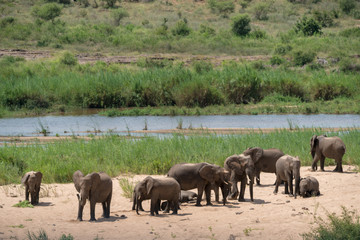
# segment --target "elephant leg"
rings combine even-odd
[[[36,196],[36,204],[39,204],[39,197],[40,187],[41,186],[37,187]]]
[[[261,185],[260,182],[260,171],[258,170],[257,169],[255,174],[256,176],[256,183],[257,185]]]
[[[288,184],[290,195],[293,195],[294,192],[293,191],[292,175],[289,175],[288,178]]]
[[[83,210],[84,206],[82,205],[81,204],[79,200],[78,211],[78,215],[77,220],[82,221],[83,219],[82,218]]]
[[[342,163],[342,159],[335,159],[336,163],[337,164],[335,169],[332,171],[337,172],[343,172]]]
[[[219,186],[216,185],[214,188],[215,198],[215,200],[218,204],[220,202],[219,199]]]
[[[324,170],[325,156],[321,156],[320,159],[320,167],[321,171],[326,171]]]
[[[212,205],[211,200],[211,184],[207,184],[205,187],[205,191],[206,201],[207,202],[206,205]]]
[[[203,184],[202,186],[198,186],[198,194],[197,201],[195,206],[202,206],[201,203],[202,198],[204,189],[204,188]]]
[[[154,216],[155,208],[156,210],[157,199],[153,198],[151,198],[150,211],[150,215],[153,216]]]
[[[95,216],[95,208],[96,202],[94,200],[90,200],[90,221],[96,221]]]
[[[281,182],[280,178],[277,176],[275,184],[275,188],[273,193],[276,194],[278,193],[278,188]]]
[[[107,213],[106,208],[106,202],[102,202],[102,204],[103,212],[102,217],[106,217],[106,211]]]
[[[285,190],[284,194],[285,192],[285,194],[289,194],[288,187],[288,182],[286,182],[288,181],[284,182]]]
[[[239,197],[238,201],[245,201],[244,197],[246,185],[247,184],[247,180],[246,177],[241,180],[241,185]]]
[[[173,206],[173,213],[171,214],[177,214],[178,212],[179,205],[178,198],[177,199],[173,199],[171,202]]]
[[[106,210],[106,214],[105,218],[109,218],[110,216],[110,202],[111,204],[112,192],[108,197],[106,201],[106,206],[107,206]]]
[[[164,210],[164,213],[169,213],[171,208],[171,203],[172,202],[168,201],[166,202],[166,206]]]
[[[29,201],[29,188],[26,184],[25,189],[25,200]]]
[[[161,201],[159,198],[156,202],[156,205],[154,210],[156,215],[159,215],[160,205]]]
[[[316,171],[317,169],[317,163],[319,160],[319,158],[317,154],[315,154],[312,165],[312,171]]]
[[[32,205],[36,205],[36,192],[31,192],[30,195],[31,199],[31,203]]]

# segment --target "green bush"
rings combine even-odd
[[[334,25],[334,22],[332,17],[328,12],[324,11],[314,11],[313,15],[315,20],[319,23],[320,23],[322,27],[330,27]]]
[[[120,24],[120,22],[123,18],[128,17],[129,17],[129,13],[125,10],[121,8],[117,9],[111,12],[111,15],[114,21],[114,25],[117,26],[121,25]]]
[[[356,4],[355,0],[340,0],[339,4],[340,6],[340,8],[344,13],[349,14],[350,14],[351,11],[355,8]]]
[[[117,1],[118,0],[100,0],[106,3],[106,7],[113,8],[115,5]]]
[[[274,49],[275,54],[284,55],[291,51],[292,50],[292,46],[288,45],[278,45],[277,47],[276,45],[275,51]]]
[[[303,239],[308,240],[334,240],[341,239],[352,240],[359,239],[360,233],[360,225],[359,220],[360,218],[355,211],[351,211],[347,210],[343,205],[342,208],[342,214],[339,216],[332,214],[328,213],[327,216],[329,222],[324,222],[326,221],[319,217],[315,218],[317,224],[318,222],[318,227],[314,228],[311,232],[302,234]]]
[[[195,69],[195,72],[199,73],[208,72],[212,70],[213,68],[212,64],[210,62],[204,61],[196,61],[192,64],[194,71]]]
[[[305,52],[301,50],[300,50],[293,52],[293,62],[295,66],[302,66],[306,64],[311,63],[314,59],[316,55],[314,52],[308,51],[310,52]]]
[[[354,18],[355,19],[359,20],[360,18],[360,10],[358,9],[354,9],[350,11],[352,12],[350,13]]]
[[[247,15],[239,15],[235,17],[234,17],[232,21],[232,30],[235,35],[240,36],[246,36],[251,31],[250,22],[251,21],[249,16]]]
[[[32,8],[32,15],[40,19],[47,21],[52,20],[53,22],[56,17],[60,16],[62,8],[61,6],[55,3],[47,3],[40,6],[36,6]]]
[[[179,20],[171,31],[174,36],[185,36],[189,35],[191,30],[187,23],[187,21],[181,20]]]
[[[75,55],[70,52],[66,51],[67,52],[64,52],[60,58],[60,62],[66,65],[73,66],[77,64],[78,63],[78,59],[75,56]]]
[[[216,35],[216,33],[215,29],[214,29],[207,25],[202,24],[201,23],[199,32],[204,35],[207,36],[212,36]]]
[[[360,27],[356,27],[352,28],[346,29],[340,32],[339,35],[345,37],[360,37]]]
[[[259,2],[261,3],[257,3],[254,7],[254,15],[257,20],[268,20],[268,16],[270,5],[264,2]]]
[[[211,11],[215,13],[220,14],[225,17],[227,17],[229,14],[234,12],[235,6],[233,0],[208,0],[208,4]]]
[[[0,22],[0,28],[2,28],[6,27],[6,26],[14,23],[16,19],[13,17],[5,17],[1,19]]]
[[[257,39],[262,39],[266,38],[266,32],[263,30],[257,28],[253,30],[250,33],[250,37]]]
[[[315,34],[321,34],[321,27],[319,23],[314,19],[312,18],[308,18],[305,16],[303,16],[303,18],[298,20],[295,25],[295,31],[296,33],[301,32],[306,36],[311,36]]]
[[[280,64],[284,63],[284,59],[276,55],[274,56],[272,56],[270,60],[271,65],[282,65]]]

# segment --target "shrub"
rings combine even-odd
[[[212,64],[210,62],[204,61],[196,61],[193,63],[193,67],[195,71],[195,72],[199,73],[208,72],[212,70],[213,68]]]
[[[315,218],[315,220],[318,224],[318,227],[314,229],[308,233],[302,234],[303,239],[308,240],[312,240],[335,239],[358,239],[360,235],[360,228],[359,217],[356,212],[347,210],[346,208],[342,206],[342,214],[339,216],[332,214],[328,213],[327,215],[329,222],[325,222],[321,217]]]
[[[349,58],[345,58],[341,60],[339,64],[340,68],[340,71],[345,72],[360,72],[360,65],[355,63],[351,60]]]
[[[303,16],[303,18],[297,21],[295,25],[295,31],[296,33],[301,32],[306,36],[311,36],[315,34],[321,34],[321,27],[319,23],[315,20],[312,18],[308,18],[305,16]]]
[[[314,59],[316,55],[314,52],[304,52],[301,50],[297,51],[296,50],[293,54],[293,61],[294,65],[298,66],[302,66],[308,63],[311,63]]]
[[[67,52],[64,52],[62,56],[60,58],[60,62],[66,65],[72,66],[77,64],[78,63],[78,59],[70,52],[66,51]]]
[[[1,19],[0,22],[0,27],[3,28],[10,24],[14,23],[15,22],[15,18],[13,17],[5,17]]]
[[[292,46],[288,45],[280,45],[276,46],[274,53],[275,51],[275,54],[284,55],[292,50]]]
[[[123,18],[128,17],[129,17],[129,13],[125,10],[121,8],[119,9],[115,9],[117,10],[112,11],[111,15],[114,21],[114,25],[117,26],[121,25],[120,24],[120,22]]]
[[[232,23],[232,30],[235,35],[240,36],[245,36],[251,31],[250,22],[251,21],[249,16],[247,15],[239,15],[235,17],[234,16]]]
[[[216,35],[216,33],[215,29],[214,29],[209,26],[202,24],[201,23],[199,32],[204,35],[207,36],[211,36]]]
[[[354,18],[355,19],[359,20],[360,18],[360,10],[358,9],[353,9],[351,12],[351,14]]]
[[[105,2],[107,7],[112,8],[114,7],[117,0],[103,0],[101,1]]]
[[[179,20],[176,24],[174,28],[171,31],[174,36],[178,35],[179,36],[185,36],[189,35],[191,30],[188,25],[186,21],[182,20]]]
[[[314,11],[313,15],[315,20],[319,23],[320,23],[322,27],[330,27],[334,25],[333,19],[331,15],[325,11],[322,12],[318,11]]]
[[[355,0],[340,0],[339,4],[340,6],[340,8],[344,13],[349,14],[355,7]]]
[[[276,55],[274,56],[272,56],[270,60],[271,65],[281,65],[284,61],[284,59]]]
[[[62,8],[61,7],[61,6],[55,3],[47,3],[40,6],[36,6],[32,8],[32,15],[40,19],[47,21],[51,20],[53,22],[56,17],[60,16]]]
[[[250,32],[250,36],[256,39],[262,39],[266,38],[266,32],[262,30],[257,28],[257,29],[254,30]]]
[[[316,100],[322,100],[326,101],[334,99],[341,96],[349,97],[351,94],[348,88],[346,87],[342,84],[333,80],[317,80],[311,88],[312,90],[313,99]]]
[[[212,12],[220,14],[225,17],[227,17],[230,13],[234,12],[235,6],[233,0],[208,0],[208,5]]]
[[[260,2],[254,6],[254,14],[256,19],[259,20],[268,20],[268,15],[270,6],[266,3],[264,2]]]

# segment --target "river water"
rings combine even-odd
[[[182,124],[182,128],[201,128],[270,128],[307,127],[340,127],[344,128],[351,127],[360,127],[360,115],[347,114],[343,115],[318,114],[316,115],[223,115],[201,116],[147,116],[125,117],[107,117],[94,114],[95,115],[69,116],[51,116],[20,118],[8,118],[0,119],[0,136],[37,136],[42,129],[49,131],[49,136],[60,135],[86,135],[90,132],[97,131],[102,133],[106,133],[110,132],[125,135],[128,131],[143,130],[146,125],[148,130],[154,130],[173,129]]]

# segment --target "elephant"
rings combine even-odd
[[[173,210],[173,214],[177,214],[178,210],[180,194],[181,188],[180,190],[180,185],[175,179],[171,177],[155,178],[149,176],[139,183],[142,185],[140,189],[144,190],[136,200],[138,202],[141,197],[141,194],[145,194],[150,196],[151,202],[150,213],[153,217],[155,212],[158,216],[158,212],[161,200],[168,200],[169,204],[165,212],[169,212],[170,205],[174,206]],[[136,205],[139,206],[139,204]]]
[[[31,204],[33,205],[37,205],[39,202],[39,193],[42,179],[42,175],[43,176],[41,172],[29,171],[31,172],[28,172],[22,177],[21,182],[25,187],[25,200],[29,201],[29,193],[31,196]]]
[[[227,196],[228,196],[231,189],[230,176],[230,172],[224,170],[226,169],[219,167],[221,172],[222,171],[225,172],[224,177],[224,181],[223,181],[220,179],[218,179],[215,183],[211,185],[211,189],[214,191],[215,195],[215,201],[219,203],[220,203],[219,198],[219,188],[221,189],[223,198],[223,202],[222,200],[223,205],[225,205]]]
[[[246,156],[250,156],[254,163],[255,168],[255,172],[257,185],[260,185],[260,172],[275,173],[276,173],[276,162],[279,158],[283,156],[284,154],[281,150],[274,148],[268,149],[264,149],[257,147],[252,147],[247,149],[242,153]]]
[[[283,155],[285,156],[280,157],[276,163],[276,184],[275,188],[274,193],[277,194],[279,185],[280,185],[282,180],[285,184],[285,194],[289,194],[294,195],[295,199],[299,193],[300,173],[300,168],[301,164],[299,158],[288,155]],[[295,178],[295,194],[293,194],[293,178]]]
[[[329,158],[335,159],[336,163],[336,168],[332,171],[339,172],[343,172],[342,165],[342,158],[346,151],[345,143],[338,137],[328,137],[325,135],[321,135],[319,136],[315,135],[310,139],[311,153],[313,159],[312,168],[313,172],[317,170],[317,163],[320,159],[320,167],[323,172],[324,170],[324,162],[326,157]]]
[[[132,210],[135,210],[136,208],[136,213],[139,214],[138,212],[139,208],[141,211],[145,211],[144,210],[142,206],[142,201],[145,200],[152,198],[147,193],[145,184],[141,181],[135,185],[133,193],[133,203]]]
[[[204,163],[184,163],[176,164],[170,168],[166,176],[172,177],[179,182],[182,190],[188,190],[196,188],[198,189],[198,195],[195,207],[196,206],[201,206],[202,195],[205,189],[206,199],[206,205],[212,205],[211,200],[211,185],[219,181],[225,181],[224,175],[226,174],[225,170],[215,165],[203,162]]]
[[[319,187],[319,183],[315,177],[307,176],[309,177],[303,178],[300,181],[300,196],[305,197],[317,196],[320,195]]]
[[[250,195],[251,201],[253,201],[253,186],[255,174],[255,170],[254,163],[250,156],[246,156],[242,154],[238,155],[233,155],[229,157],[225,160],[224,165],[225,170],[230,171],[230,180],[232,187],[230,195],[230,199],[235,199],[239,193],[238,201],[244,201],[245,188],[247,183],[247,176],[250,182],[249,181]],[[239,181],[241,182],[240,195],[237,187],[237,183]]]
[[[89,199],[90,203],[90,221],[96,221],[95,216],[95,207],[96,203],[102,203],[103,209],[103,218],[110,218],[110,206],[112,195],[112,181],[110,177],[106,173],[102,172],[98,173],[94,172],[85,176],[83,174],[79,169],[73,175],[73,180],[75,187],[79,194],[77,194],[78,200],[79,201],[78,208],[78,215],[77,220],[82,221],[83,209],[87,199]]]

